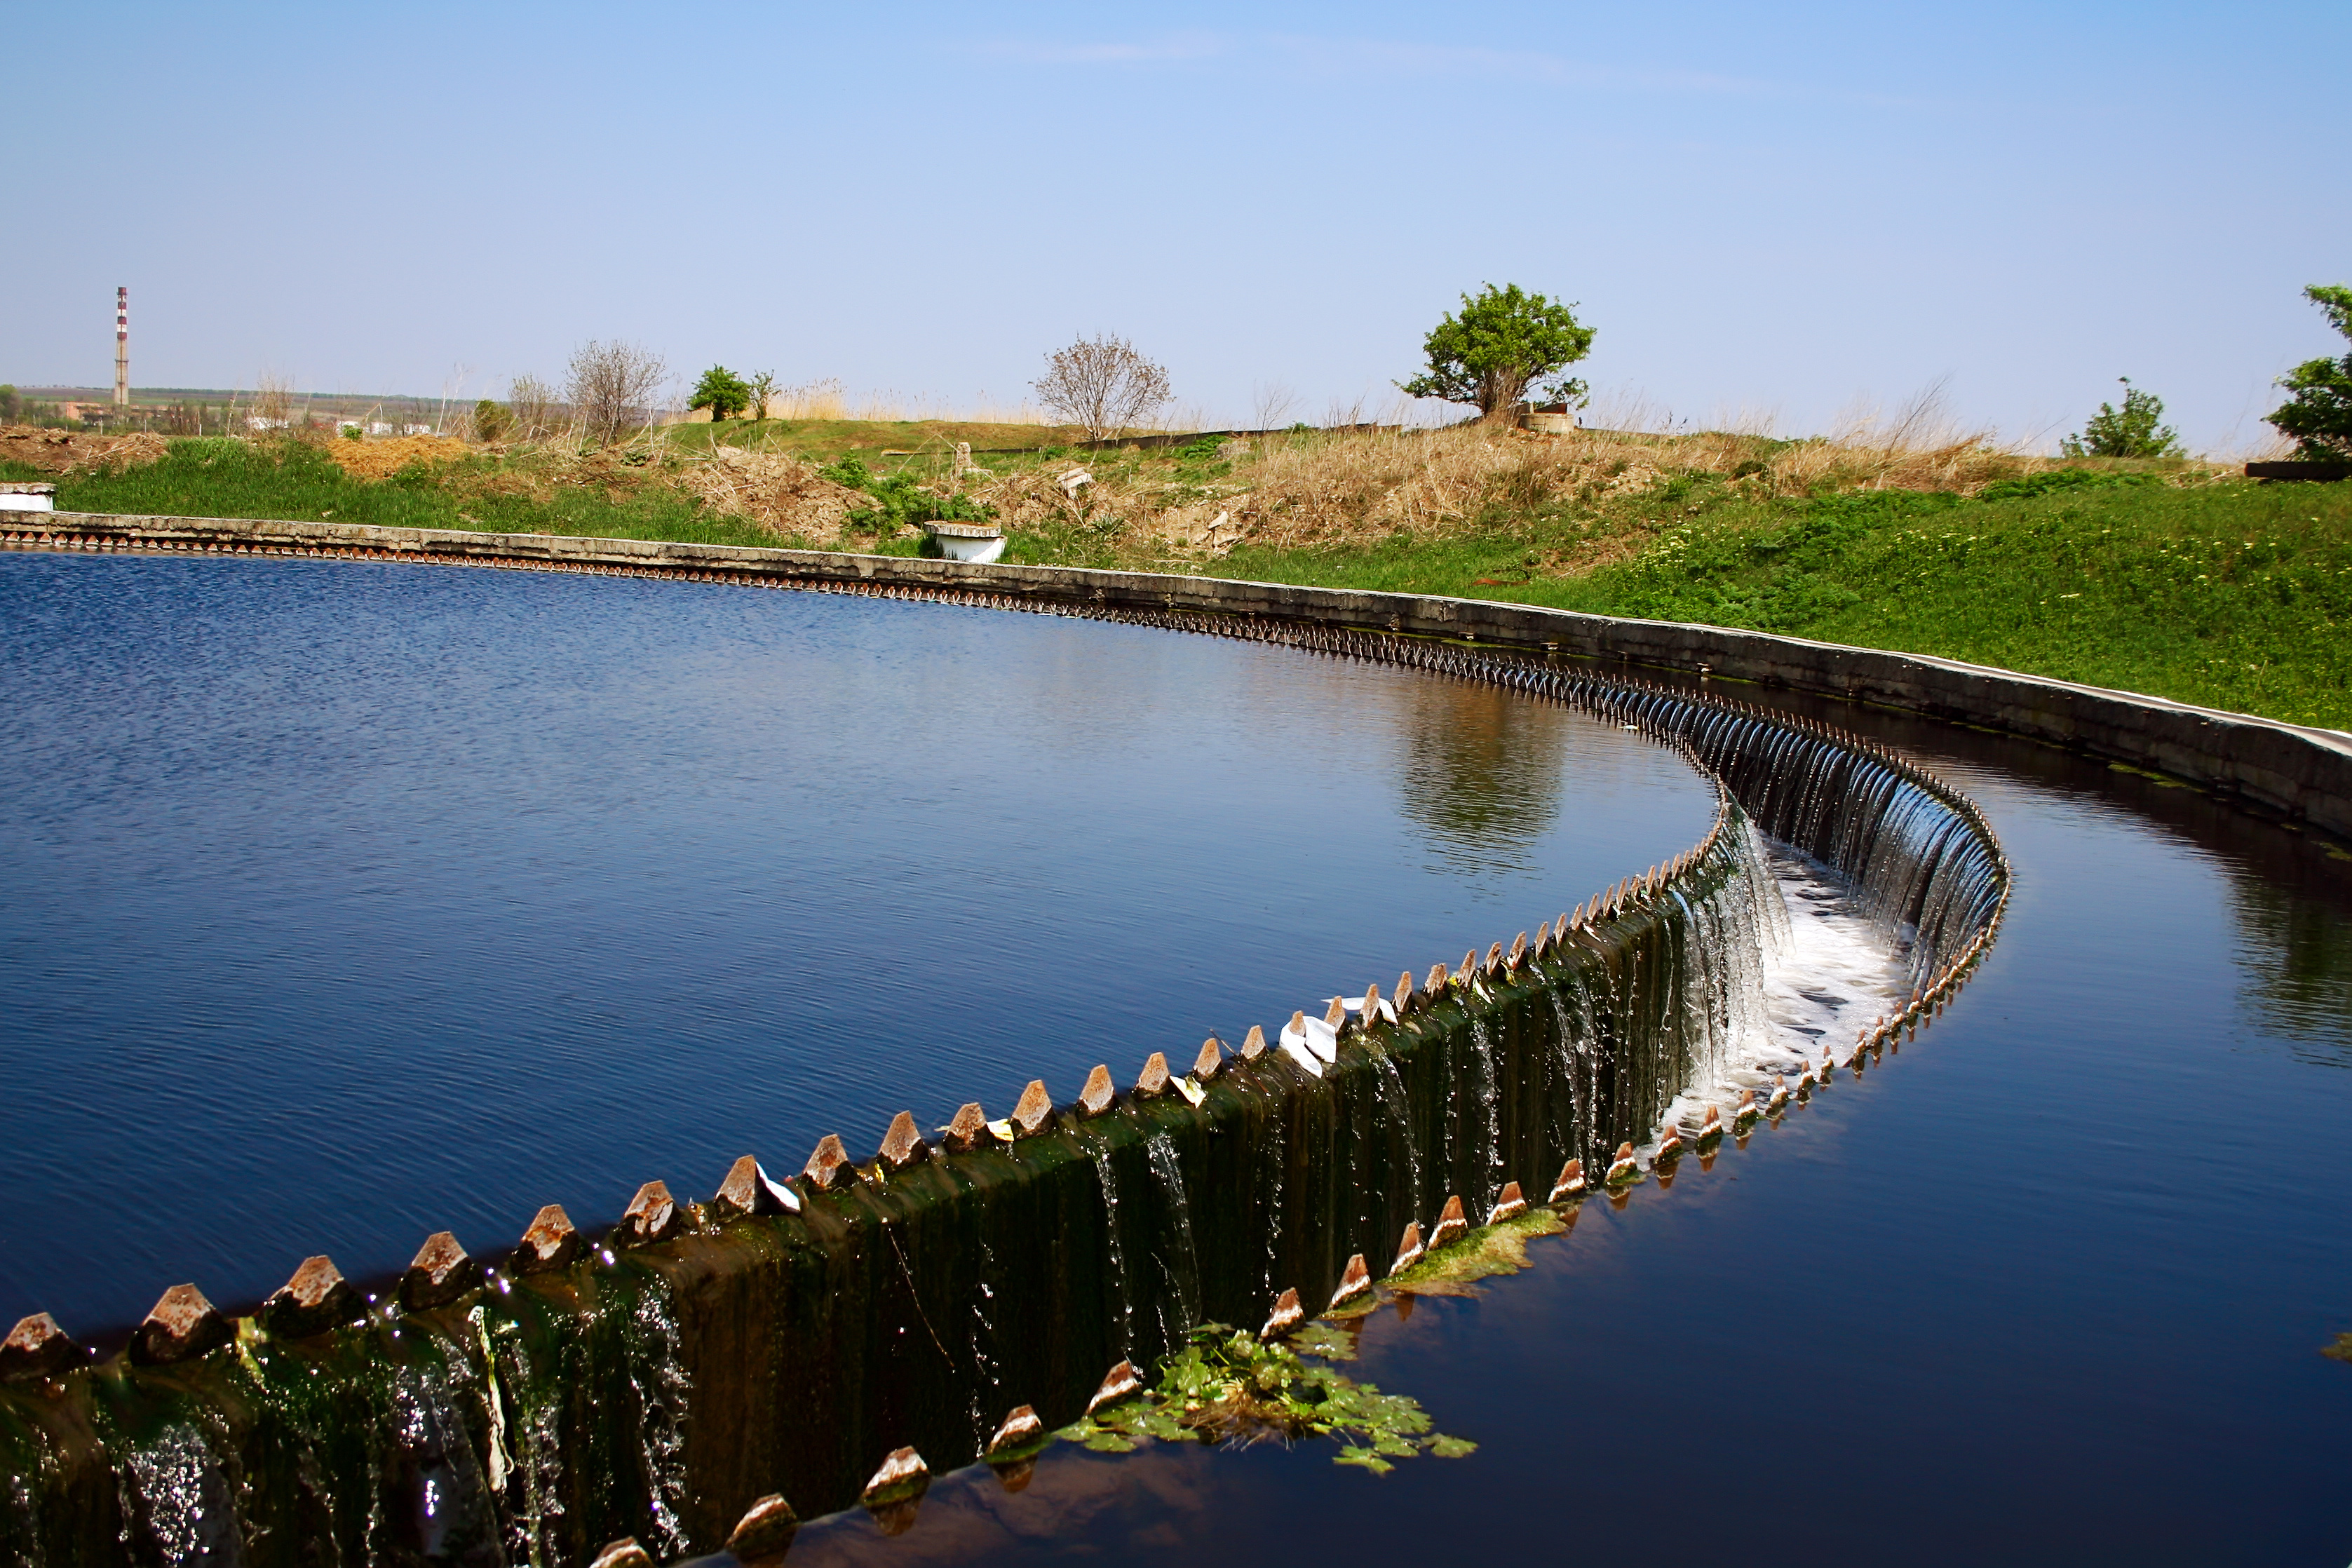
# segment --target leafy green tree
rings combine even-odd
[[[16,387],[12,384],[0,384],[0,424],[15,424],[19,420],[23,412],[21,397]]]
[[[485,398],[478,401],[473,413],[473,423],[476,437],[484,442],[496,442],[504,437],[511,429],[513,421],[508,410],[493,400]]]
[[[2276,384],[2294,395],[2266,418],[2268,423],[2299,443],[2299,454],[2305,458],[2341,459],[2352,456],[2352,352],[2338,360],[2319,357],[2304,363]],[[2305,296],[2324,310],[2333,329],[2352,342],[2352,287],[2315,285],[2305,288]]]
[[[1571,304],[1557,303],[1512,285],[1498,289],[1489,283],[1477,296],[1464,295],[1460,315],[1447,314],[1424,340],[1429,370],[1399,386],[1407,395],[1476,405],[1486,419],[1507,418],[1534,382],[1557,374],[1589,353],[1595,331],[1576,321]],[[1559,380],[1544,389],[1554,401],[1580,402],[1587,388],[1580,380]]]
[[[723,366],[714,365],[703,374],[688,404],[688,408],[710,407],[713,421],[721,421],[740,416],[750,405],[752,390],[748,384]]]
[[[767,419],[769,405],[777,391],[776,378],[772,373],[762,371],[750,378],[747,387],[749,416],[755,420]]]
[[[2163,402],[2152,394],[2132,388],[2126,376],[2118,379],[2126,389],[2122,408],[2103,402],[2099,412],[2088,420],[2083,432],[2062,439],[2062,455],[2070,458],[2164,458],[2182,455],[2175,429],[2162,426]]]

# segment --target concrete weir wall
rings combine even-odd
[[[61,513],[0,521],[0,543],[45,536],[85,540],[89,548],[356,550],[490,564],[780,579],[801,585],[887,586],[984,594],[1019,602],[1082,605],[1107,610],[1186,611],[1365,629],[1620,661],[1626,668],[1696,672],[1865,702],[2016,733],[2179,778],[2352,838],[2352,735],[1937,658],[1719,627],[1596,616],[1486,601],[1145,574],[646,542],[374,528],[319,522]]]
[[[1139,1073],[1097,1067],[1073,1100],[1035,1083],[1007,1116],[970,1104],[930,1131],[904,1113],[865,1159],[829,1136],[798,1169],[744,1158],[699,1202],[648,1182],[612,1232],[588,1238],[551,1205],[515,1247],[483,1259],[436,1236],[396,1285],[367,1299],[316,1258],[266,1303],[235,1316],[175,1286],[121,1354],[93,1358],[44,1315],[22,1321],[0,1348],[0,1559],[48,1564],[168,1563],[583,1563],[625,1534],[663,1557],[718,1547],[760,1500],[779,1492],[804,1514],[851,1506],[908,1449],[937,1468],[1022,1455],[996,1438],[1024,1408],[1051,1429],[1076,1416],[1115,1368],[1149,1365],[1204,1320],[1250,1324],[1366,1293],[1398,1255],[1526,1201],[1566,1204],[1634,1168],[1633,1143],[1706,1145],[1724,1125],[1661,1123],[1675,1095],[1709,1071],[1753,986],[1759,831],[1839,868],[1887,925],[1914,933],[1907,1005],[1824,1063],[1851,1069],[1944,1006],[1990,943],[2009,896],[2007,863],[1973,804],[1903,758],[1825,725],[1549,660],[1540,611],[1163,578],[606,541],[54,513],[0,539],[46,548],[316,554],[706,579],[1087,615],[1265,640],[1494,683],[1637,726],[1717,781],[1718,816],[1703,841],[1525,932],[1386,988],[1331,977],[1358,1005],[1241,1042],[1135,1041]]]

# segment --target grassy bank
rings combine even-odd
[[[329,519],[366,525],[653,539],[743,545],[773,544],[775,536],[740,520],[714,514],[695,497],[651,479],[624,461],[590,468],[564,482],[533,482],[534,476],[485,459],[410,469],[377,481],[353,476],[330,459],[325,445],[291,441],[264,446],[223,437],[174,440],[163,459],[144,464],[62,475],[42,475],[23,465],[0,464],[0,479],[55,479],[59,509],[78,510],[280,519]]]
[[[1474,428],[1416,436],[1309,435],[1255,443],[1075,455],[1052,447],[989,457],[982,472],[957,474],[944,432],[837,422],[797,434],[755,426],[701,426],[622,451],[472,450],[370,480],[337,466],[331,443],[178,440],[160,460],[61,476],[58,504],[74,510],[337,519],[355,522],[915,552],[920,518],[946,509],[992,515],[1008,528],[1011,560],[1147,569],[1493,598],[1603,613],[1718,624],[1947,657],[2342,729],[2352,720],[2352,485],[2256,485],[2189,464],[2050,464],[1956,440],[1940,445],[1588,434],[1549,442]],[[1092,482],[1068,489],[1059,480],[1081,464]]]
[[[1524,514],[1457,537],[1324,548],[1238,549],[1213,567],[1218,574],[1323,584],[1488,597],[1606,614],[1715,624],[1946,657],[2332,728],[2352,728],[2352,487],[2221,482],[2181,487],[2072,469],[2091,483],[2037,489],[2034,480],[1990,487],[1980,497],[1893,491],[1759,503],[1706,498],[1678,517],[1667,499],[1629,548],[1580,568],[1597,541],[1591,519]]]

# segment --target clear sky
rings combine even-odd
[[[1893,405],[1946,376],[1954,413],[2012,437],[2052,442],[2130,377],[2161,395],[2192,446],[2239,448],[2260,437],[2273,375],[2337,343],[2299,288],[2352,279],[2352,162],[2346,158],[2352,5],[2332,4],[1838,5],[1515,4],[1080,5],[28,5],[10,17],[8,243],[0,248],[0,378],[24,384],[110,382],[112,289],[131,287],[136,384],[247,386],[266,370],[312,391],[501,394],[514,374],[553,376],[589,337],[641,341],[689,377],[709,363],[943,399],[1016,401],[1049,351],[1079,331],[1117,331],[1170,366],[1179,397],[1207,423],[1247,421],[1256,386],[1286,384],[1310,420],[1413,373],[1422,334],[1463,290],[1509,280],[1574,301],[1599,333],[1586,371],[1597,387],[1703,424],[1769,413],[1785,434],[1820,428],[1859,398]]]

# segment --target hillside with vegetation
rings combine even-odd
[[[337,520],[382,525],[614,536],[907,554],[933,548],[924,523],[993,521],[1005,532],[1007,560],[1486,597],[1606,614],[1721,625],[1951,658],[2331,728],[2352,729],[2352,486],[2259,482],[2185,455],[2157,396],[2130,384],[2047,458],[1950,426],[1932,402],[1826,437],[1579,428],[1585,384],[1566,374],[1595,336],[1567,305],[1515,288],[1488,287],[1428,334],[1428,369],[1402,390],[1476,408],[1465,423],[1431,429],[1360,426],[1136,439],[1171,396],[1166,372],[1118,336],[1084,337],[1053,356],[1033,390],[1059,423],[848,418],[835,385],[785,393],[714,364],[693,392],[705,424],[652,423],[663,362],[636,345],[589,342],[575,356],[564,394],[520,378],[507,403],[478,402],[452,434],[376,435],[364,426],[294,421],[239,437],[95,437],[27,428],[0,430],[0,479],[58,475],[59,506],[81,510]],[[2271,421],[2314,464],[2352,457],[2352,354],[2298,365]],[[2315,286],[2305,294],[2352,343],[2352,289]]]

